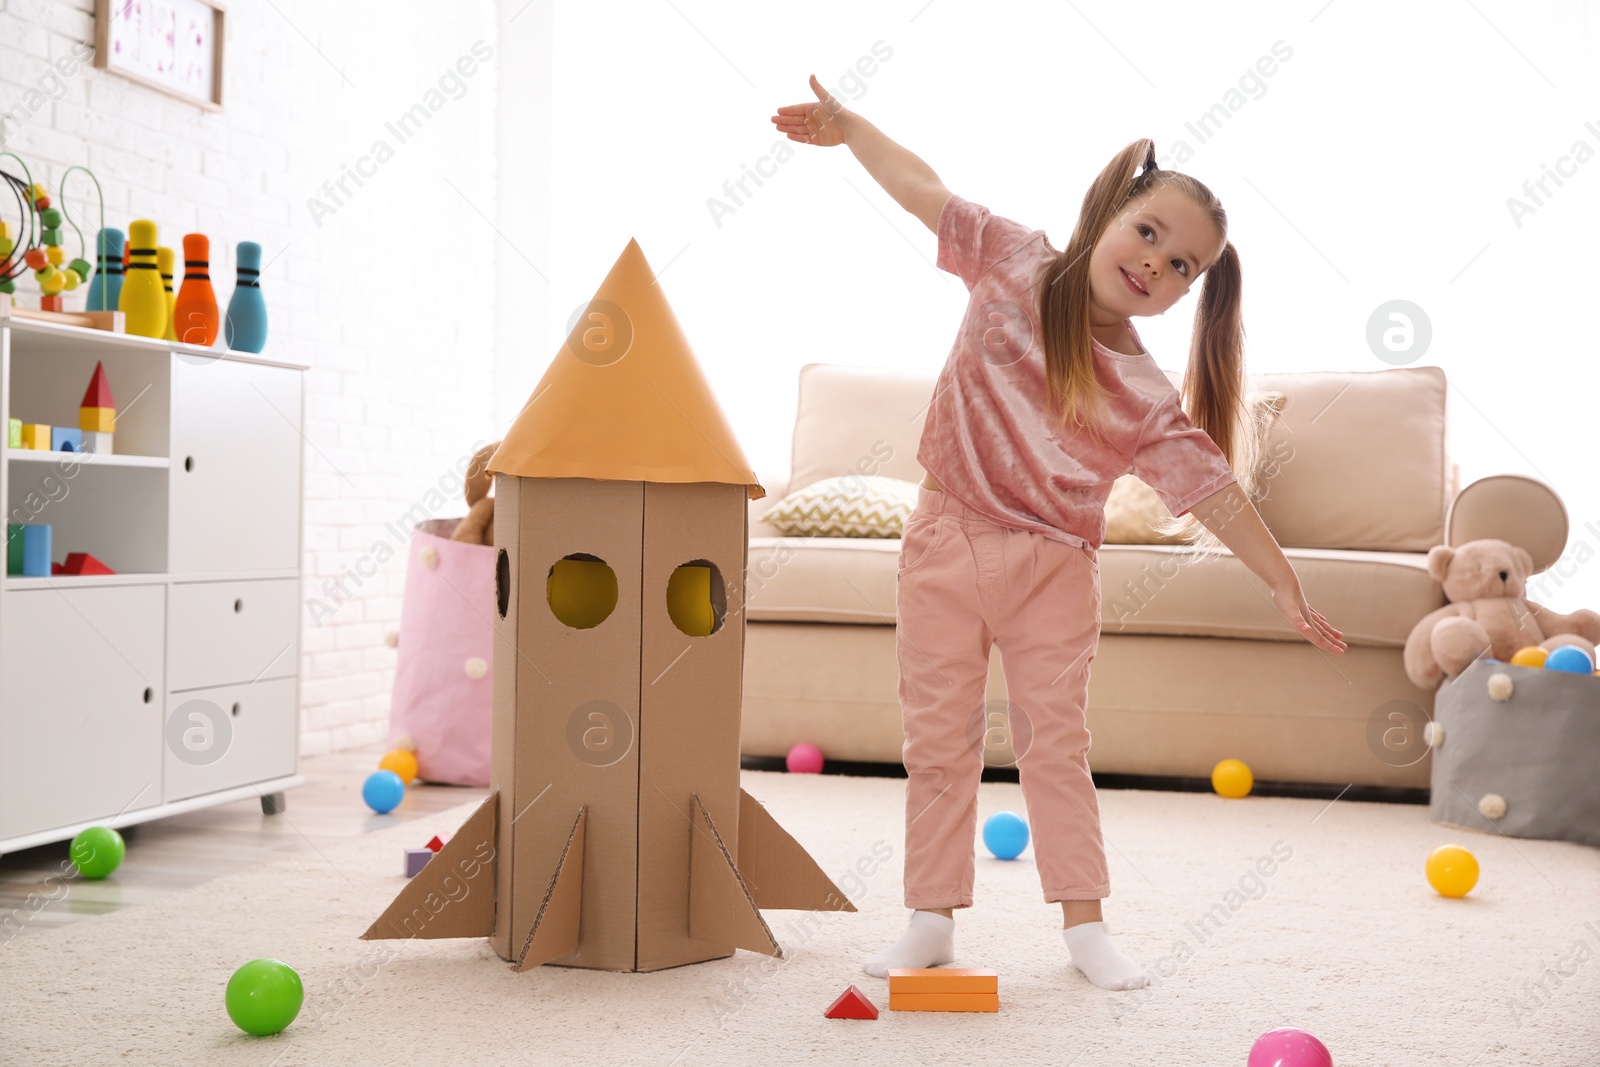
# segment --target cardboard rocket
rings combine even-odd
[[[764,497],[637,242],[630,240],[488,464],[495,475],[496,587],[491,795],[363,936],[368,939],[483,936],[520,971],[545,963],[625,971],[648,971],[729,956],[738,948],[783,955],[759,909],[856,910],[814,861],[738,784],[749,500]]]

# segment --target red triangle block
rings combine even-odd
[[[443,848],[444,843],[439,836],[435,835],[427,843],[425,847],[431,851],[437,853]]]
[[[60,573],[72,575],[108,575],[117,573],[91,554],[83,552],[68,553],[65,564]]]
[[[114,409],[115,403],[102,364],[98,362],[88,387],[79,407],[96,407]]]
[[[834,1001],[825,1014],[827,1018],[840,1019],[855,1019],[876,1020],[880,1012],[858,987],[852,984]]]

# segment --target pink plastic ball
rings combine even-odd
[[[822,771],[824,764],[824,755],[817,746],[807,743],[800,743],[790,749],[786,757],[786,768],[791,773],[801,773],[816,774]]]
[[[1272,1029],[1260,1036],[1250,1050],[1247,1067],[1334,1067],[1331,1055],[1322,1042],[1307,1031],[1292,1026]]]

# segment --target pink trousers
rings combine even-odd
[[[1110,892],[1096,796],[1087,759],[1090,743],[1085,714],[1089,668],[1099,641],[1101,602],[1097,551],[989,522],[946,493],[924,487],[903,531],[897,586],[898,689],[905,735],[903,757],[908,773],[904,886],[905,906],[915,909],[971,906],[973,899],[977,800],[986,731],[1007,725],[998,708],[985,709],[991,643],[999,646],[1009,699],[1009,727],[1045,901],[1102,899]]]

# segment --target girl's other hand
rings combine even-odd
[[[825,147],[835,146],[844,143],[844,124],[849,111],[811,75],[810,85],[818,101],[782,106],[772,118],[779,131],[787,135],[792,140]]]
[[[1330,653],[1341,654],[1347,648],[1340,631],[1334,629],[1321,614],[1309,607],[1299,584],[1297,580],[1291,584],[1272,588],[1271,598],[1274,605],[1280,612],[1308,641]]]

